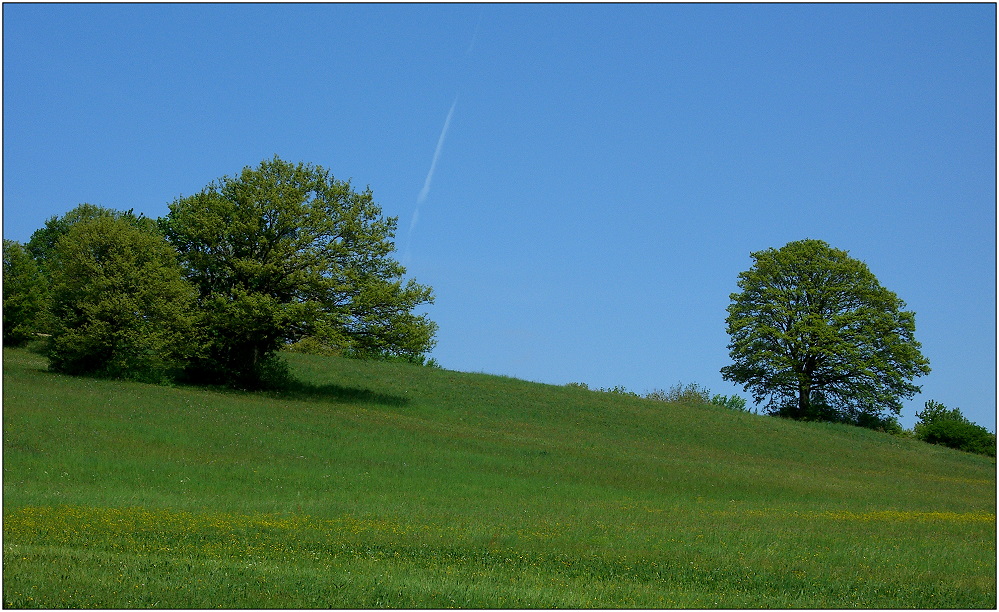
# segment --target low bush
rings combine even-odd
[[[981,426],[971,422],[962,414],[959,408],[949,409],[941,403],[930,400],[926,402],[924,410],[916,413],[919,421],[914,428],[914,434],[916,438],[932,444],[938,444],[963,451],[996,457],[996,435]]]
[[[598,389],[598,391],[607,393],[611,393],[634,397],[640,397],[640,395],[627,389],[626,387],[619,385],[613,387],[607,388],[602,388]]]
[[[926,424],[917,435],[920,439],[933,444],[939,444],[967,452],[996,457],[996,436],[980,426],[973,423],[950,420],[944,420]]]
[[[744,412],[750,412],[750,410],[747,406],[747,401],[743,398],[736,395],[728,396],[721,394],[717,394],[711,397],[711,403],[715,405],[733,410]]]
[[[654,390],[646,395],[647,399],[672,403],[678,403],[688,405],[706,405],[712,403],[710,391],[706,388],[694,383],[685,385],[678,383],[667,391],[659,390]]]

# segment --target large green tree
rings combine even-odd
[[[45,289],[42,293],[42,305],[36,312],[31,325],[35,332],[50,334],[54,331],[56,323],[49,308],[51,293],[47,290],[51,283],[52,269],[55,264],[57,244],[76,224],[97,219],[120,219],[140,228],[150,229],[155,222],[141,215],[134,214],[132,210],[122,211],[83,202],[63,215],[49,217],[43,226],[34,232],[24,247],[27,253],[33,260]]]
[[[882,285],[864,263],[850,257],[846,251],[835,249],[823,241],[807,239],[752,254],[754,266],[739,275],[740,292],[732,294],[726,320],[733,363],[721,369],[724,378],[743,385],[759,404],[765,400],[771,413],[798,419],[844,421],[870,426],[879,423],[886,412],[888,421],[900,414],[902,398],[910,398],[921,389],[911,381],[930,372],[928,360],[920,353],[920,345],[914,338],[915,324],[914,313],[905,309],[905,303]]]
[[[250,385],[257,383],[264,368],[281,347],[306,337],[360,353],[379,351],[416,357],[432,348],[437,326],[424,315],[413,314],[414,308],[433,302],[432,290],[411,280],[403,282],[404,268],[391,257],[397,218],[384,218],[370,191],[356,192],[349,183],[337,180],[321,166],[288,163],[275,156],[254,168],[246,167],[238,176],[222,177],[197,194],[172,202],[168,216],[160,221],[166,235],[181,255],[187,276],[199,290],[199,304],[205,316],[204,343],[208,353],[199,366],[200,372],[222,382]]]
[[[196,316],[194,310],[195,289],[183,279],[175,250],[169,245],[151,220],[99,215],[72,224],[58,239],[47,257],[51,280],[53,335],[49,350],[50,367],[55,371],[73,374],[90,374],[155,382],[169,381],[176,376],[196,349],[193,333]]]

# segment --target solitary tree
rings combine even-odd
[[[930,371],[928,360],[920,353],[920,345],[914,338],[914,313],[905,310],[905,303],[881,285],[863,262],[849,257],[846,251],[834,249],[823,241],[807,239],[752,254],[754,266],[738,276],[741,292],[732,294],[726,322],[731,341],[729,348],[733,363],[721,369],[724,378],[744,385],[758,403],[767,400],[770,413],[797,419],[843,421],[869,426],[878,423],[886,410],[890,421],[901,412],[901,398],[910,398],[921,389],[910,381]]]
[[[246,167],[238,176],[222,178],[195,195],[175,200],[160,226],[181,255],[187,276],[199,291],[199,305],[205,317],[204,340],[206,356],[197,369],[217,381],[247,386],[256,384],[279,348],[306,337],[357,352],[387,352],[415,357],[433,347],[436,324],[411,310],[433,301],[432,290],[411,280],[403,282],[404,268],[390,256],[397,219],[384,218],[370,191],[354,192],[349,182],[337,181],[321,166],[288,163],[275,156],[254,168]]]
[[[194,351],[194,289],[182,277],[176,253],[159,232],[154,221],[101,215],[74,223],[56,242],[48,261],[51,277],[53,336],[49,351],[51,370],[72,374],[91,374],[156,382],[170,380],[177,374]]]

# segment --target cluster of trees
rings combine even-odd
[[[403,278],[406,270],[391,257],[397,218],[384,218],[369,189],[359,192],[318,165],[289,163],[275,157],[232,177],[222,177],[195,195],[174,200],[165,218],[155,219],[87,204],[46,222],[25,245],[4,240],[4,345],[19,344],[45,334],[51,370],[67,373],[100,375],[148,381],[184,380],[256,388],[282,375],[284,368],[276,352],[297,341],[362,357],[392,355],[421,362],[434,343],[436,324],[413,310],[434,300],[431,288]]]
[[[391,257],[397,219],[383,217],[369,190],[358,192],[319,166],[287,163],[276,156],[233,177],[223,177],[193,196],[178,198],[160,220],[83,203],[62,217],[53,217],[24,245],[4,239],[3,344],[22,344],[45,335],[51,369],[65,373],[101,375],[150,381],[185,380],[256,388],[285,373],[277,352],[296,343],[312,352],[339,352],[361,357],[394,356],[422,363],[433,344],[437,325],[413,309],[433,302],[432,288],[404,280],[405,269]],[[900,433],[901,402],[921,391],[911,380],[931,371],[915,337],[915,316],[895,294],[882,286],[864,263],[822,241],[808,239],[750,254],[755,265],[738,276],[740,292],[732,294],[726,320],[732,364],[721,369],[723,378],[743,385],[769,414],[794,419],[839,422]],[[995,456],[995,435],[935,401],[929,401],[912,435],[927,441]],[[745,399],[715,395],[697,385],[677,386],[667,391],[653,391],[647,398],[676,403],[713,404],[746,412]],[[617,387],[603,391],[637,395]]]

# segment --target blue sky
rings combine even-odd
[[[500,374],[549,383],[586,382],[592,387],[624,386],[639,393],[693,381],[721,393],[747,393],[720,378],[719,369],[729,363],[724,318],[739,273],[751,265],[750,253],[805,238],[820,238],[860,259],[916,313],[917,337],[934,370],[902,413],[906,427],[928,398],[941,402],[996,430],[996,8],[994,4],[399,5],[3,4],[3,237],[24,241],[48,218],[86,202],[162,217],[171,201],[274,155],[324,166],[361,189],[369,185],[386,215],[399,217],[398,256],[412,277],[435,288],[438,302],[427,310],[441,326],[433,356],[446,368]]]

